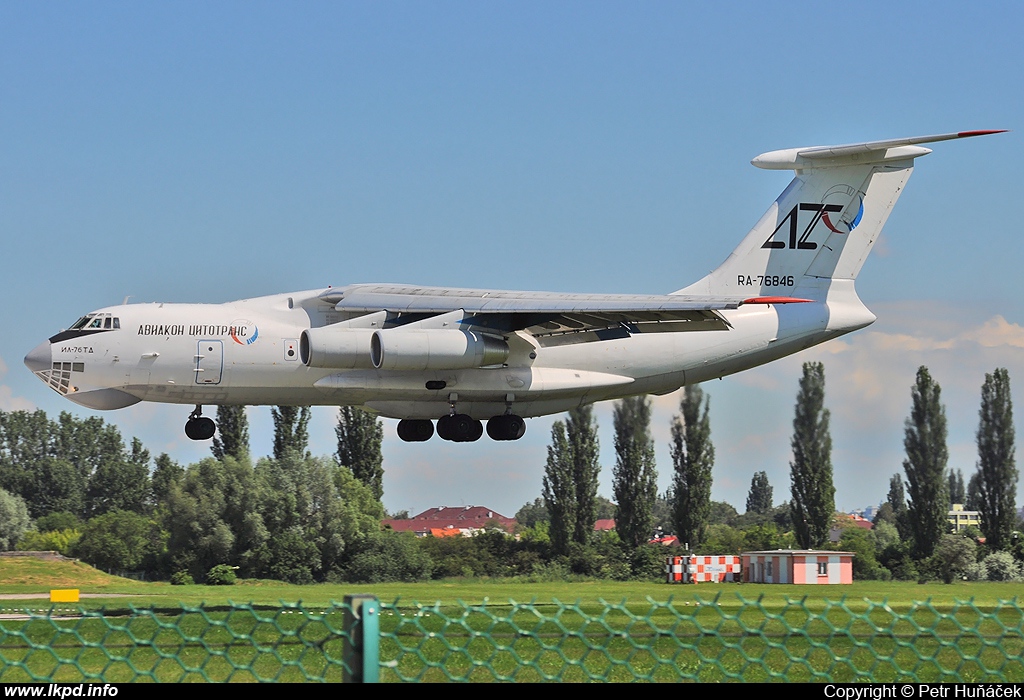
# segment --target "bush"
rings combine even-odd
[[[237,577],[233,567],[225,564],[220,564],[211,568],[207,574],[206,581],[206,585],[233,585],[236,581]]]
[[[171,575],[170,580],[171,585],[194,585],[194,578],[186,571],[178,571]]]
[[[166,535],[155,521],[131,511],[112,511],[89,520],[83,527],[80,538],[74,548],[74,554],[90,564],[105,571],[124,571],[153,570],[166,541]]]
[[[46,531],[39,532],[35,531],[27,531],[18,544],[18,550],[25,551],[56,551],[65,556],[70,556],[73,549],[81,536],[81,532],[74,529]]]
[[[984,568],[987,580],[992,581],[1017,581],[1021,580],[1021,576],[1020,567],[1013,557],[1009,552],[1001,551],[997,551],[985,557],[981,563]]]
[[[393,582],[410,582],[430,579],[433,567],[433,563],[429,555],[422,549],[414,536],[410,533],[396,533],[391,530],[370,535],[352,558],[344,572],[345,581],[368,583]]]

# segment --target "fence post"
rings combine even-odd
[[[343,655],[344,662],[343,683],[379,683],[379,620],[380,606],[377,597],[371,594],[345,595],[344,629],[346,632]]]

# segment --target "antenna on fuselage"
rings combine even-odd
[[[123,300],[121,305],[126,305],[128,304],[128,300],[130,299],[132,295],[126,295]]]

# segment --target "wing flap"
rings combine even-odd
[[[727,330],[731,327],[718,311],[737,308],[747,300],[676,295],[572,294],[421,287],[402,285],[355,285],[345,288],[331,288],[320,297],[335,306],[336,310],[350,314],[388,313],[388,327],[434,325],[437,319],[458,317],[457,327],[491,333],[528,332],[543,346],[563,345],[618,339],[641,333],[707,330]]]

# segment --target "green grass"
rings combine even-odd
[[[1020,584],[867,582],[827,587],[738,584],[677,585],[629,582],[526,583],[497,580],[456,580],[409,584],[295,586],[271,581],[246,581],[228,587],[182,586],[117,579],[87,568],[56,567],[51,578],[33,563],[21,572],[0,572],[0,593],[77,586],[85,593],[120,594],[131,597],[83,599],[84,619],[0,620],[0,683],[32,679],[128,681],[340,680],[344,631],[342,608],[331,606],[349,594],[372,592],[381,600],[381,680],[559,680],[750,681],[1024,681],[1024,613],[1015,601]],[[7,608],[46,608],[42,601],[2,601]],[[103,607],[103,617],[89,615]]]

